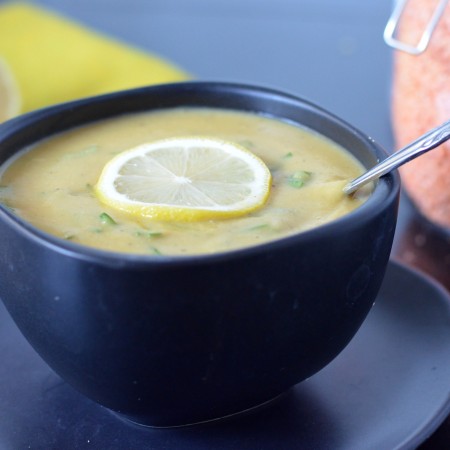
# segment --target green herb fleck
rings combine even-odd
[[[94,153],[98,150],[98,146],[96,145],[92,145],[88,147],[76,152],[70,153],[64,156],[64,159],[75,159],[87,156]]]
[[[297,171],[292,174],[292,175],[288,177],[287,181],[288,185],[297,189],[302,187],[310,178],[312,174],[311,172],[305,171]]]
[[[7,202],[3,201],[0,200],[0,205],[7,209],[8,211],[12,213],[16,213],[16,209],[8,204]]]
[[[6,186],[0,185],[0,199],[9,197],[10,196],[12,192],[12,188],[10,186]]]
[[[153,254],[158,255],[162,255],[162,254],[159,250],[159,249],[155,247],[151,247],[150,249]]]
[[[240,145],[244,146],[243,147],[249,148],[251,148],[249,149],[254,148],[254,143],[250,140],[242,140],[241,142],[240,140]]]
[[[138,231],[134,234],[136,234],[136,236],[150,238],[161,237],[163,234],[163,232],[151,231]]]
[[[291,152],[286,153],[283,157],[283,159],[288,159],[292,157],[293,157],[293,153]]]
[[[100,217],[101,222],[106,225],[116,225],[117,223],[112,217],[105,212],[102,212],[99,217]]]
[[[260,224],[249,227],[244,230],[250,232],[254,231],[257,231],[270,228],[270,225],[267,223],[262,223],[264,224]]]

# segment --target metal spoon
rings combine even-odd
[[[362,175],[347,184],[343,189],[345,194],[350,194],[354,192],[364,185],[379,178],[402,165],[442,144],[450,138],[450,120],[433,129],[402,149],[396,152],[381,162],[377,164]]]

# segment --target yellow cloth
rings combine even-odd
[[[90,30],[83,26],[54,13],[26,3],[10,3],[0,7],[0,58],[7,62],[16,80],[22,98],[21,112],[25,112],[49,105],[98,94],[139,86],[182,80],[189,77],[186,73],[174,65],[160,58]]]

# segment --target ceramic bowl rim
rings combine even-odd
[[[0,204],[0,221],[5,222],[16,231],[35,242],[47,248],[74,258],[97,263],[107,266],[118,267],[129,266],[146,268],[150,265],[165,266],[190,265],[198,263],[209,263],[216,261],[274,251],[313,239],[319,239],[342,227],[348,228],[349,232],[358,224],[367,223],[387,205],[392,204],[399,197],[400,187],[400,175],[395,171],[380,178],[367,201],[351,212],[339,218],[318,227],[257,245],[209,254],[165,255],[145,255],[117,252],[89,247],[61,239],[35,227]],[[314,103],[301,97],[277,90],[256,85],[238,83],[206,81],[188,81],[135,88],[81,99],[52,106],[25,114],[0,125],[0,146],[3,139],[26,128],[38,125],[40,121],[68,114],[76,108],[108,101],[119,101],[129,96],[158,90],[185,89],[218,89],[222,88],[280,98],[291,101],[305,109],[311,109],[325,119],[332,122],[351,133],[359,140],[365,143],[372,155],[379,160],[387,156],[386,152],[371,138],[344,120]]]

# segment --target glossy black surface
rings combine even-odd
[[[392,8],[392,0],[287,0],[173,0],[158,1],[134,0],[34,0],[33,3],[50,7],[72,19],[115,38],[170,59],[189,71],[195,78],[237,81],[273,86],[308,98],[335,112],[369,134],[388,149],[394,149],[390,125],[390,83],[392,50],[383,42],[382,32]],[[410,219],[408,210],[397,228],[398,254],[403,261],[429,273],[450,289],[450,242],[438,239],[421,226],[420,221]],[[450,441],[450,417],[443,426],[421,447],[428,450],[447,449]],[[46,425],[45,432],[35,431],[33,446],[46,448],[50,445],[47,436],[52,434],[52,425]],[[65,402],[60,401],[55,416],[70,417]],[[6,421],[12,425],[11,433],[21,433],[15,422]],[[69,423],[85,422],[76,414],[73,419],[68,418]],[[283,429],[274,431],[280,443],[283,436]],[[55,419],[52,423],[57,434],[59,429]],[[10,376],[0,364],[0,373]],[[22,382],[23,392],[29,387]],[[24,406],[24,418],[28,412]],[[35,409],[36,416],[42,413]],[[1,5],[8,0],[0,0]],[[5,378],[0,378],[0,386]]]
[[[202,257],[144,257],[110,254],[85,248],[47,236],[26,225],[4,208],[0,213],[0,268],[4,275],[0,288],[0,297],[23,333],[49,365],[67,381],[90,398],[138,422],[161,426],[186,424],[224,416],[265,402],[321,369],[343,349],[364,320],[379,289],[390,252],[395,228],[399,185],[397,176],[388,176],[381,180],[367,202],[352,213],[335,222],[300,235],[250,249]],[[182,83],[125,92],[55,107],[20,117],[0,127],[1,155],[3,159],[39,138],[89,121],[125,112],[181,106],[215,106],[260,112],[309,126],[349,148],[366,165],[384,155],[373,142],[344,122],[306,101],[274,91],[230,84]]]
[[[401,203],[399,232],[394,246],[392,256],[398,260],[421,271],[439,282],[449,293],[450,289],[450,239],[443,230],[429,223],[414,207],[407,197],[403,194]],[[437,431],[420,446],[420,450],[430,450],[447,449],[450,438],[450,416],[449,414]],[[448,389],[450,393],[450,379]]]
[[[416,273],[394,263],[390,263],[384,283],[375,305],[364,324],[349,345],[330,365],[308,380],[297,385],[283,397],[263,409],[227,421],[179,429],[159,430],[134,426],[119,419],[111,413],[77,393],[50,370],[24,339],[5,310],[0,305],[0,350],[3,360],[0,369],[0,448],[7,450],[27,448],[53,448],[61,450],[92,448],[97,450],[148,449],[224,449],[237,448],[245,450],[282,448],[286,450],[328,448],[347,450],[413,449],[429,436],[450,410],[449,384],[450,374],[450,298],[442,289]]]

